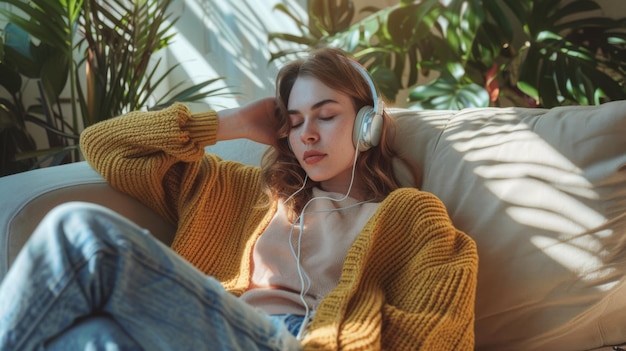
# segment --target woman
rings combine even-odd
[[[241,108],[193,114],[180,103],[158,112],[135,112],[97,124],[84,131],[80,141],[87,160],[110,184],[142,201],[178,227],[171,251],[132,223],[106,209],[86,204],[69,204],[53,210],[37,229],[0,287],[0,308],[0,348],[26,350],[44,346],[68,350],[68,343],[77,343],[80,347],[117,344],[120,349],[172,350],[223,349],[262,350],[401,350],[472,349],[477,257],[474,241],[453,227],[442,204],[435,196],[415,189],[399,189],[391,171],[393,122],[381,109],[370,111],[378,104],[373,87],[360,66],[336,49],[322,49],[283,67],[277,78],[277,99],[262,99]],[[205,146],[233,138],[245,138],[271,145],[260,168],[224,161],[204,151]]]

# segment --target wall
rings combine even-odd
[[[267,0],[249,0],[241,1],[219,0],[178,0],[173,7],[176,15],[180,16],[175,28],[177,32],[174,43],[167,50],[166,58],[170,64],[181,63],[181,69],[176,71],[170,78],[171,83],[188,80],[195,83],[214,77],[226,77],[221,86],[230,86],[231,96],[210,98],[206,103],[189,104],[193,112],[210,108],[219,109],[236,107],[259,98],[275,95],[274,80],[279,68],[279,63],[269,63],[270,55],[267,38],[269,32],[293,32],[297,29],[291,20],[273,8],[278,3],[282,3],[306,18],[306,0],[289,0],[285,1]],[[208,149],[227,159],[245,159],[247,163],[257,164],[266,146],[258,145],[252,149],[258,151],[254,154],[240,155],[241,144],[255,144],[247,140],[235,140],[220,143]]]
[[[281,63],[269,64],[270,52],[267,40],[268,32],[290,32],[298,34],[292,20],[272,8],[280,2],[300,14],[301,18],[306,18],[306,0],[247,0],[243,1],[219,0],[179,0],[175,6],[175,12],[181,16],[176,26],[177,33],[176,42],[170,46],[167,57],[170,62],[182,62],[185,70],[173,76],[173,81],[183,78],[198,82],[209,77],[226,76],[226,83],[242,94],[237,98],[210,99],[212,104],[228,107],[238,106],[247,101],[274,94],[274,79]],[[355,0],[357,10],[366,6],[386,7],[397,3],[397,0]]]
[[[622,17],[626,17],[626,8],[624,0],[595,0],[602,8],[602,13],[608,17],[618,18]]]
[[[209,102],[216,107],[234,107],[254,99],[274,94],[274,79],[278,69],[278,63],[269,64],[270,52],[267,41],[268,33],[273,31],[292,32],[296,30],[292,21],[273,8],[279,1],[305,16],[305,0],[278,1],[274,0],[247,0],[243,1],[217,0],[208,1],[202,0],[178,0],[172,9],[180,18],[175,27],[177,31],[175,42],[167,49],[167,58],[170,63],[181,62],[184,69],[171,77],[173,82],[184,78],[196,82],[212,77],[225,76],[224,85],[232,86],[231,91],[239,93],[237,97],[212,98]]]

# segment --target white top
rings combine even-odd
[[[293,223],[289,221],[283,203],[279,203],[277,213],[257,242],[253,250],[253,271],[250,288],[240,297],[246,302],[270,314],[291,313],[305,315],[305,309],[300,296],[301,291],[310,309],[314,310],[318,303],[338,284],[347,251],[366,223],[378,207],[380,203],[362,202],[349,197],[341,201],[331,200],[344,198],[344,194],[332,193],[314,188],[313,193],[314,198],[305,209],[303,231],[300,237],[300,220]],[[300,249],[300,271],[295,257]]]

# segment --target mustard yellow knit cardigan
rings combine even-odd
[[[320,304],[303,345],[306,350],[472,350],[474,342],[474,303],[477,275],[477,251],[473,241],[453,226],[442,203],[434,195],[414,189],[399,189],[389,195],[363,229],[347,253],[339,284]],[[265,198],[260,182],[260,168],[222,160],[215,155],[205,154],[204,147],[216,143],[217,119],[215,112],[192,114],[183,104],[177,104],[156,112],[134,112],[102,122],[85,130],[81,137],[81,146],[87,160],[112,186],[137,198],[178,226],[172,248],[205,273],[216,277],[233,294],[238,295],[247,289],[251,273],[251,249],[276,211],[276,206],[259,206]]]

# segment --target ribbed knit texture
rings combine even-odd
[[[306,350],[472,350],[474,343],[474,305],[478,259],[474,241],[453,227],[442,203],[434,195],[414,189],[400,189],[387,196],[348,251],[339,285],[321,303],[303,343]],[[276,211],[276,205],[264,206],[265,198],[260,182],[260,169],[205,154],[204,147],[216,142],[217,116],[215,111],[192,115],[184,104],[176,104],[164,110],[153,112],[135,112],[99,123],[85,130],[81,137],[81,146],[88,161],[114,187],[135,197],[178,226],[172,248],[205,273],[215,276],[232,294],[239,295],[248,287],[251,271],[251,249]]]

